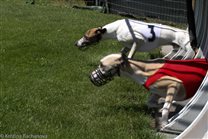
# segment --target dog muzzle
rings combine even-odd
[[[101,38],[101,35],[96,35],[98,36],[90,37],[84,36],[79,40],[75,43],[75,46],[79,47],[77,48],[82,48],[87,46],[88,45],[89,45],[99,42]]]
[[[113,76],[117,73],[119,75],[120,75],[119,72],[119,68],[114,69],[114,71],[112,70],[105,72],[104,72],[99,68],[96,69],[96,70],[91,73],[90,78],[91,82],[96,86],[100,86],[104,85],[112,80],[113,80]]]

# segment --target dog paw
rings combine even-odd
[[[159,121],[157,118],[156,123],[156,127],[157,131],[162,131],[164,128],[168,123],[167,121],[163,121],[160,119]]]
[[[167,121],[162,121],[160,125],[160,130],[163,130],[164,128],[168,123]]]

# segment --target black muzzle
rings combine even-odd
[[[119,76],[119,71],[118,67],[116,70],[115,68],[115,72],[110,71],[106,72],[102,72],[100,68],[97,68],[96,70],[91,73],[90,78],[91,82],[96,86],[100,86],[104,85],[112,80],[113,80],[113,77],[117,72]]]

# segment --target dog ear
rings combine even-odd
[[[107,30],[106,28],[99,27],[96,31],[96,33],[100,34],[104,34]]]
[[[106,28],[102,28],[101,33],[103,34],[108,30]]]
[[[125,65],[125,67],[128,63],[128,58],[125,53],[121,53],[122,65]]]
[[[125,53],[121,53],[121,56],[123,60],[128,60],[128,59]]]
[[[128,64],[128,59],[126,55],[123,53],[121,53],[121,57],[116,60],[123,66],[126,66],[127,62]]]

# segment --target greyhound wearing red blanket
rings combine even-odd
[[[195,52],[193,50],[190,44],[190,39],[188,31],[164,25],[153,23],[148,23],[135,20],[126,19],[122,19],[108,24],[102,27],[94,28],[90,29],[85,33],[83,37],[76,42],[75,45],[80,48],[87,47],[85,46],[101,41],[99,40],[111,39],[116,40],[120,42],[125,46],[123,50],[125,50],[123,52],[127,53],[131,49],[130,53],[132,53],[130,57],[131,58],[136,51],[143,52],[147,52],[155,48],[162,46],[168,45],[172,45],[176,48],[181,50],[181,52],[185,52],[188,54],[182,59],[188,59],[192,58]],[[173,49],[173,51],[168,54],[170,55],[175,52],[174,51]]]
[[[148,102],[150,106],[156,103],[155,99],[158,98],[165,97],[165,102],[162,109],[162,116],[160,126],[162,129],[168,122],[168,117],[169,113],[173,100],[177,101],[181,101],[189,98],[193,96],[197,90],[206,74],[208,67],[208,62],[204,59],[182,60],[167,60],[161,59],[149,61],[139,61],[133,60],[119,54],[111,54],[101,59],[99,67],[91,73],[90,78],[93,84],[97,86],[101,86],[112,80],[114,76],[118,75],[121,76],[125,76],[129,77],[133,79],[138,83],[144,85],[150,92],[150,93],[154,94],[155,98]],[[151,101],[154,100],[154,102]]]

